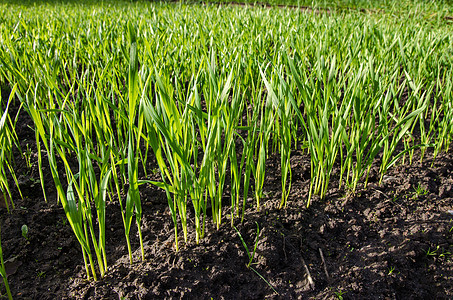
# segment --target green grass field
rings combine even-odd
[[[85,1],[3,2],[0,7],[0,84],[6,97],[2,97],[0,187],[5,199],[11,198],[11,191],[17,183],[11,153],[19,145],[15,132],[15,114],[10,114],[9,106],[21,107],[20,114],[26,114],[33,120],[39,165],[49,164],[59,201],[81,247],[88,278],[104,277],[108,263],[105,238],[106,201],[119,201],[130,260],[132,256],[129,234],[132,226],[137,226],[143,251],[141,232],[142,204],[140,189],[145,185],[154,185],[166,191],[178,250],[178,241],[187,241],[189,231],[195,231],[197,244],[205,235],[206,222],[213,222],[218,229],[227,219],[221,209],[228,205],[231,225],[242,219],[247,199],[259,210],[266,178],[266,160],[271,154],[280,156],[281,190],[281,209],[287,205],[291,188],[291,152],[301,149],[310,155],[311,184],[307,204],[316,196],[323,199],[329,190],[333,166],[340,166],[339,183],[353,193],[359,184],[366,184],[371,165],[378,162],[381,179],[397,163],[412,164],[414,152],[438,154],[449,149],[453,133],[452,84],[453,45],[452,4],[445,1],[343,1],[270,1],[274,5],[296,5],[330,9],[329,11],[159,2]],[[160,175],[160,180],[149,180],[151,160]],[[193,211],[193,219],[188,218],[188,210]],[[229,201],[222,201],[228,191]]]

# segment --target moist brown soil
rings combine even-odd
[[[81,250],[60,206],[56,204],[56,195],[46,161],[44,171],[48,203],[44,201],[39,180],[36,147],[30,121],[25,113],[21,113],[17,129],[23,152],[29,144],[32,167],[28,167],[24,158],[15,153],[15,168],[23,195],[23,200],[16,191],[14,197],[15,208],[8,214],[5,207],[0,208],[3,253],[7,268],[9,284],[15,299],[237,299],[334,299],[451,299],[453,295],[452,281],[453,225],[453,154],[441,153],[435,160],[428,154],[421,163],[417,152],[412,164],[406,163],[393,167],[380,185],[377,165],[371,168],[368,187],[359,186],[356,193],[351,194],[344,188],[338,189],[338,170],[334,170],[328,194],[325,200],[314,198],[310,207],[306,207],[309,187],[310,169],[309,155],[301,151],[294,151],[291,158],[292,172],[292,188],[286,209],[278,209],[281,196],[279,157],[271,156],[268,161],[265,188],[260,211],[256,211],[252,198],[248,199],[244,222],[236,218],[234,223],[251,250],[256,239],[258,225],[260,230],[255,257],[250,269],[246,267],[249,258],[235,229],[231,227],[228,207],[229,197],[225,196],[223,225],[217,231],[209,220],[206,235],[199,245],[195,244],[193,231],[189,232],[189,241],[186,245],[180,237],[180,251],[175,253],[173,227],[165,195],[161,190],[151,186],[140,186],[143,205],[143,238],[145,242],[145,261],[141,262],[137,231],[132,229],[132,246],[134,250],[134,264],[129,262],[118,200],[107,205],[107,239],[108,271],[105,277],[95,282],[86,279]],[[29,229],[27,239],[22,236],[21,227],[25,224]]]

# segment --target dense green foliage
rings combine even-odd
[[[384,0],[270,0],[266,1],[248,0],[233,0],[229,1],[223,0],[208,0],[198,2],[212,3],[216,3],[220,4],[224,3],[274,6],[289,6],[294,7],[296,6],[317,9],[325,9],[338,11],[343,10],[358,10],[371,12],[376,11],[384,11],[399,14],[410,11],[424,14],[439,13],[451,13],[453,1],[449,0],[433,1],[435,0],[404,0],[400,1]],[[198,1],[192,0],[196,3]]]
[[[404,13],[395,13],[396,9],[371,13],[341,10],[323,14],[290,9],[244,8],[141,2],[102,2],[50,3],[40,2],[26,5],[0,4],[0,86],[17,86],[16,95],[34,122],[40,165],[42,164],[41,149],[46,151],[59,199],[81,246],[88,276],[104,275],[107,268],[105,249],[105,203],[110,199],[120,202],[131,263],[133,257],[128,235],[134,215],[143,247],[140,228],[142,219],[140,187],[147,183],[165,189],[175,228],[176,246],[181,228],[186,242],[190,223],[194,223],[197,243],[204,236],[207,216],[211,216],[217,228],[221,226],[225,191],[229,185],[231,223],[242,216],[250,196],[258,210],[266,175],[266,160],[272,153],[281,157],[281,208],[290,200],[291,178],[291,152],[297,149],[306,151],[311,157],[311,182],[307,205],[313,195],[326,196],[333,165],[341,167],[340,184],[354,191],[359,183],[366,183],[371,164],[379,162],[382,177],[398,160],[411,163],[415,149],[437,153],[449,150],[453,129],[452,90],[453,36],[447,15],[451,8],[447,3],[438,4],[421,2],[401,8]],[[161,175],[161,181],[150,181],[145,178],[151,171],[147,162],[153,155]],[[187,220],[187,209],[193,209],[194,221]],[[413,131],[421,131],[420,139],[414,138]],[[8,109],[3,98],[2,110]],[[2,185],[2,192],[9,191]]]

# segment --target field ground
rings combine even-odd
[[[253,207],[247,209],[244,224],[235,224],[249,247],[253,247],[258,225],[260,232],[253,268],[278,291],[278,296],[255,272],[245,267],[248,259],[244,248],[235,230],[226,221],[219,231],[209,227],[206,238],[198,246],[193,242],[182,246],[179,253],[175,253],[172,224],[164,192],[150,186],[142,190],[144,216],[143,227],[146,261],[129,264],[118,203],[107,206],[107,248],[110,265],[106,277],[96,282],[88,281],[82,264],[80,248],[67,222],[62,208],[56,202],[55,192],[50,191],[49,204],[44,203],[37,178],[37,162],[29,170],[21,157],[17,155],[18,165],[17,174],[27,174],[19,178],[24,200],[16,200],[16,208],[10,215],[2,208],[2,244],[13,295],[18,299],[149,299],[173,298],[196,299],[233,299],[295,298],[333,299],[341,296],[345,299],[447,299],[453,296],[451,285],[453,278],[453,168],[453,155],[441,154],[433,163],[429,156],[419,163],[416,154],[412,166],[401,165],[391,169],[382,185],[378,184],[379,177],[376,167],[372,169],[367,189],[359,188],[354,195],[348,195],[347,190],[330,189],[325,200],[315,199],[310,207],[306,208],[310,173],[308,155],[295,152],[291,158],[293,169],[293,187],[287,209],[278,210],[281,192],[277,157],[271,157],[268,162],[270,170],[265,187],[266,198],[260,213]],[[24,144],[33,134],[24,115],[18,134]],[[138,239],[134,231],[132,240],[135,260],[139,260]],[[21,227],[24,223],[29,227],[28,240],[21,236]],[[47,172],[48,183],[51,187],[51,176]],[[334,177],[332,186],[337,185]]]

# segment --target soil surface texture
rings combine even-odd
[[[176,252],[174,246],[174,230],[164,192],[155,187],[142,185],[140,189],[143,208],[143,238],[145,242],[145,261],[141,261],[137,232],[133,225],[131,231],[134,264],[129,263],[119,203],[115,199],[108,203],[106,216],[108,269],[106,276],[95,282],[86,280],[81,249],[57,200],[47,162],[44,161],[45,186],[47,193],[47,204],[44,199],[40,184],[34,133],[25,111],[20,116],[17,129],[23,152],[28,148],[29,166],[20,153],[15,153],[15,169],[23,195],[23,199],[14,191],[14,208],[9,215],[4,204],[1,208],[1,241],[8,274],[8,279],[14,299],[303,299],[451,299],[453,295],[453,167],[453,155],[444,152],[434,159],[428,152],[421,163],[419,153],[415,153],[412,164],[402,161],[389,170],[381,184],[377,165],[372,167],[367,187],[361,185],[353,195],[344,188],[338,189],[338,170],[334,170],[327,196],[323,201],[315,197],[307,209],[307,201],[310,178],[310,162],[308,154],[301,150],[293,151],[291,159],[292,171],[292,187],[287,208],[279,209],[281,191],[279,157],[270,156],[267,163],[265,188],[260,211],[256,211],[252,197],[248,201],[243,224],[237,217],[233,223],[252,252],[257,240],[256,254],[249,269],[246,265],[249,260],[244,246],[229,217],[229,195],[225,195],[223,224],[217,231],[209,220],[205,237],[197,246],[193,229],[189,234],[189,241],[186,245],[180,237],[180,251]],[[21,231],[22,225],[28,225],[28,234],[24,237]]]

